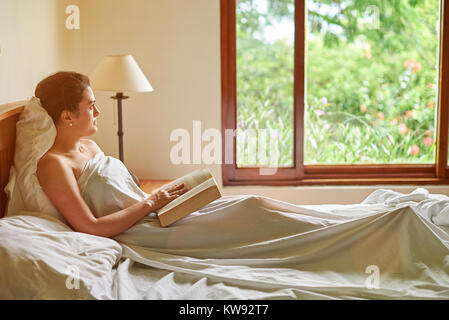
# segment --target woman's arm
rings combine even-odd
[[[113,237],[121,233],[129,228],[149,213],[160,208],[188,190],[183,185],[177,186],[160,192],[144,200],[124,209],[99,218],[95,217],[85,202],[80,193],[79,187],[74,174],[70,166],[57,157],[49,156],[39,162],[37,174],[42,189],[53,204],[61,213],[70,225],[76,231],[106,237]]]

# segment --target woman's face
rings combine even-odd
[[[74,119],[72,128],[76,128],[84,134],[83,136],[89,136],[94,134],[98,131],[96,118],[100,113],[95,103],[95,98],[92,89],[88,86],[83,93],[83,98],[79,105],[79,117]]]

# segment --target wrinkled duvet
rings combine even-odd
[[[27,212],[0,220],[0,299],[442,299],[449,299],[449,197],[430,194],[420,187],[408,195],[382,189],[375,191],[360,204],[299,206],[260,196],[225,196],[167,228],[161,228],[156,218],[150,215],[113,240],[74,232],[57,219],[34,212]]]

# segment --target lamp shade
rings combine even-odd
[[[124,55],[108,55],[104,57],[91,75],[90,80],[92,89],[102,91],[125,92],[150,92],[154,90],[148,80],[130,53]]]

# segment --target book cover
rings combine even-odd
[[[208,169],[195,171],[173,181],[151,192],[154,193],[173,185],[183,183],[189,190],[163,207],[156,211],[159,220],[162,227],[168,226],[191,213],[196,211],[213,201],[221,197],[221,193],[215,180],[211,173]]]

